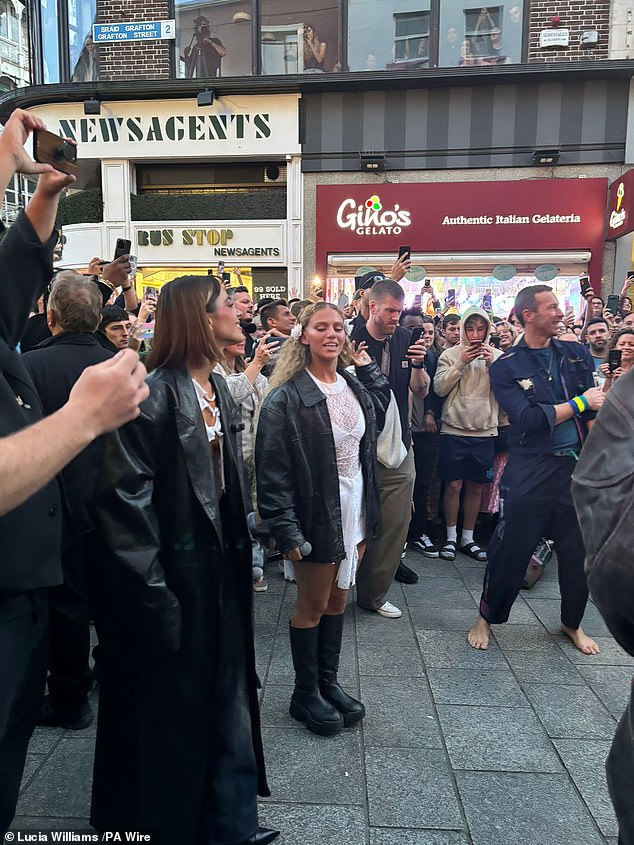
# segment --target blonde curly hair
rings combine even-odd
[[[269,390],[274,388],[292,379],[299,373],[310,365],[311,361],[310,347],[302,343],[301,336],[296,338],[292,337],[284,344],[272,374],[269,380]],[[335,304],[324,302],[317,302],[306,307],[298,315],[297,322],[303,331],[313,316],[324,309],[331,309],[337,312],[345,324],[345,318],[341,310]],[[344,345],[337,362],[337,369],[342,369],[348,366],[352,360],[352,346],[347,336]]]

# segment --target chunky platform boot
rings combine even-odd
[[[318,647],[318,663],[319,685],[322,696],[337,708],[344,718],[344,726],[348,727],[355,724],[363,719],[365,715],[365,709],[364,705],[345,692],[337,681],[337,675],[342,639],[344,615],[323,615],[319,624]]]

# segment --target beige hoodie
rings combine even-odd
[[[459,344],[444,351],[439,358],[434,383],[434,391],[440,396],[445,397],[442,412],[441,434],[451,434],[460,436],[493,437],[497,435],[499,407],[491,388],[487,364],[480,358],[466,365],[461,359],[461,354],[469,344],[464,329],[466,320],[473,315],[480,315],[490,328],[489,315],[479,307],[474,306],[467,309],[461,320],[461,339]],[[493,361],[502,354],[499,350],[493,349]],[[489,327],[484,342],[489,341]]]

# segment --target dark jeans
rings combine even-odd
[[[634,803],[632,795],[632,790],[634,782],[634,686],[633,686],[628,704],[619,723],[606,764],[607,777],[610,794],[619,825],[619,834],[618,845],[634,845]]]
[[[48,618],[46,588],[28,592],[9,594],[0,590],[0,841],[4,841],[4,836],[14,816],[28,746],[38,715],[44,689],[47,659],[47,622]]]
[[[440,445],[440,433],[430,434],[423,432],[412,432],[412,445],[416,472],[413,495],[414,508],[408,534],[413,539],[427,533],[428,511],[429,496],[432,485],[436,481],[439,449]]]
[[[527,566],[540,539],[545,536],[553,540],[558,562],[558,572],[561,600],[561,622],[573,630],[579,627],[588,598],[588,590],[584,567],[584,546],[570,491],[570,481],[575,462],[573,458],[544,455],[520,455],[511,452],[500,486],[500,494],[504,501],[503,520],[497,527],[488,550],[488,560],[479,612],[491,624],[506,622],[513,604],[519,592]]]
[[[93,535],[85,534],[75,540],[71,546],[62,552],[63,584],[48,589],[50,634],[49,649],[49,668],[48,687],[51,706],[57,711],[75,710],[85,704],[92,685],[92,675],[89,668],[90,630],[90,614],[87,593],[86,575]]]

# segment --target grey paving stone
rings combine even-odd
[[[305,804],[281,804],[266,801],[261,803],[259,813],[259,822],[261,826],[281,830],[280,845],[306,845],[306,843],[322,843],[326,845],[366,845],[367,825],[365,810],[360,807],[346,807],[330,805],[316,806]]]
[[[536,625],[496,625],[492,626],[493,635],[503,651],[523,651],[549,653],[554,655],[559,653],[559,647],[547,630],[540,624]]]
[[[560,599],[560,593],[558,581],[556,575],[549,573],[549,567],[547,567],[547,573],[526,593],[530,593],[531,599]]]
[[[482,670],[499,669],[507,666],[504,656],[496,643],[492,641],[487,651],[473,649],[466,642],[466,632],[440,631],[417,631],[416,635],[420,645],[426,668],[474,668]]]
[[[596,822],[605,836],[618,836],[618,827],[606,783],[605,762],[611,745],[610,741],[594,740],[555,739],[554,744],[561,757],[566,768],[570,774]]]
[[[28,784],[32,778],[42,765],[46,759],[46,754],[36,754],[28,752],[26,757],[24,770],[20,788],[23,790]]]
[[[445,563],[448,567],[453,565],[444,561],[442,565],[437,562],[430,561],[436,572],[430,572],[425,568],[414,569],[419,575],[419,580],[417,584],[404,587],[405,595],[409,594],[411,586],[422,589],[430,594],[437,592],[441,589],[447,591],[460,590],[464,589],[464,582],[461,576],[455,568],[451,569],[445,568]]]
[[[600,649],[600,654],[596,655],[584,655],[577,649],[574,646],[568,638],[562,636],[559,642],[561,647],[568,658],[574,663],[587,665],[630,666],[634,672],[634,659],[624,651],[612,637],[602,637],[598,636],[594,638]]]
[[[444,752],[428,749],[366,749],[366,772],[370,826],[457,830],[464,827],[459,804]]]
[[[263,728],[263,736],[268,777],[272,801],[279,802],[344,805],[362,805],[364,800],[360,735],[358,729],[345,731],[333,737],[325,738],[311,734],[308,730],[290,731],[285,728]]]
[[[359,653],[366,647],[378,648],[385,644],[399,644],[415,647],[416,641],[408,616],[406,606],[404,616],[398,619],[391,619],[381,618],[378,614],[365,611],[359,608],[355,610],[356,636]]]
[[[486,561],[477,561],[463,554],[458,551],[455,562],[455,566],[459,569],[464,568],[478,568],[484,573],[486,566]]]
[[[405,596],[408,606],[413,607],[419,606],[424,607],[444,607],[455,608],[460,607],[476,609],[476,604],[469,591],[456,581],[452,581],[446,586],[438,581],[429,589],[426,585],[415,584],[410,586],[405,593]],[[443,582],[450,579],[442,579]]]
[[[417,573],[421,579],[426,578],[436,579],[437,578],[452,578],[459,579],[460,577],[458,570],[452,562],[435,559],[426,558],[420,553],[415,551],[407,556],[407,562]]]
[[[506,651],[506,657],[520,683],[541,683],[546,684],[554,682],[565,684],[584,685],[585,680],[578,670],[561,652],[546,653],[538,651],[533,652],[519,651]]]
[[[52,752],[45,765],[36,773],[20,796],[17,811],[19,815],[87,818],[89,814],[94,742],[91,738],[64,737]]]
[[[562,765],[538,719],[530,708],[469,707],[440,705],[438,709],[442,729],[453,770],[464,769],[487,771],[541,772],[557,773],[562,771]]]
[[[549,631],[558,632],[561,624],[560,613],[561,606],[559,599],[536,598],[531,596],[529,601],[530,606],[538,618]],[[609,631],[596,607],[588,602],[581,624],[586,634],[593,637],[602,636],[610,636]]]
[[[559,845],[566,843],[589,845],[604,845],[603,838],[596,829],[590,814],[580,800],[568,775],[491,772],[457,772],[458,787],[467,818],[473,845]]]
[[[88,818],[60,817],[48,816],[50,817],[16,815],[13,821],[10,829],[14,831],[20,830],[24,831],[43,830],[73,830],[78,831],[93,832],[94,830],[89,823]]]
[[[611,739],[616,729],[616,721],[602,705],[590,689],[580,686],[552,684],[546,685],[525,684],[524,691],[550,737],[601,739]]]
[[[417,646],[404,646],[396,644],[384,644],[380,650],[376,649],[360,648],[358,657],[359,671],[360,675],[376,675],[387,679],[393,676],[419,677],[424,675],[422,656]]]
[[[267,683],[263,691],[260,708],[261,722],[263,727],[282,727],[295,730],[305,731],[306,729],[304,725],[291,717],[289,711],[289,706],[294,685],[282,685]]]
[[[484,673],[471,669],[428,669],[428,676],[434,699],[437,704],[510,707],[529,707],[528,702],[510,669],[494,670]]]
[[[40,754],[48,754],[59,743],[66,733],[65,729],[59,728],[36,727],[31,738],[29,745],[29,752]]]
[[[473,593],[478,593],[478,599],[483,587],[484,574],[485,570],[478,568],[466,567],[458,570],[460,576],[465,586]]]
[[[454,831],[420,830],[416,831],[400,829],[370,828],[370,845],[468,845],[469,841],[465,833]]]
[[[422,607],[414,606],[409,609],[412,624],[416,630],[439,630],[467,632],[475,620],[474,608]]]
[[[592,666],[577,664],[578,671],[588,683],[615,719],[620,719],[629,698],[632,682],[633,668],[628,666]]]
[[[513,625],[534,625],[538,622],[537,618],[531,609],[520,595],[516,600],[511,609],[508,620],[505,624],[506,626]],[[469,590],[479,607],[481,596],[481,589],[476,590]]]
[[[375,677],[361,677],[361,699],[366,708],[366,717],[363,722],[363,736],[366,747],[374,746],[428,748],[442,748],[442,742],[430,695],[426,683],[420,678],[392,678],[388,681]]]

